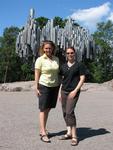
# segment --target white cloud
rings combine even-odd
[[[113,12],[111,12],[107,19],[112,21],[113,23]]]
[[[77,21],[83,26],[84,26],[90,30],[90,31],[94,31],[96,29],[96,25],[99,21],[100,22],[108,16],[110,12],[110,5],[112,5],[108,2],[100,6],[87,9],[77,10],[70,16],[71,18]],[[113,20],[113,14],[112,12],[111,17]]]

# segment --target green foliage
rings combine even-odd
[[[47,23],[49,19],[45,17],[40,17],[35,19],[37,23],[37,26],[40,27],[41,30]]]
[[[100,23],[97,24],[97,30],[94,34],[93,36],[96,44],[97,57],[95,58],[94,62],[91,67],[92,67],[92,70],[91,71],[93,75],[94,80],[100,82],[104,82],[112,79],[113,77],[113,23],[110,21],[109,21],[105,23],[104,22]]]
[[[54,26],[59,26],[60,28],[64,28],[65,25],[67,21],[67,19],[64,19],[64,20],[61,18],[57,16],[55,18],[54,16],[53,22]]]
[[[33,80],[34,78],[34,71],[32,70],[33,66],[33,57],[32,53],[29,57],[25,58],[20,58],[15,52],[15,50],[16,38],[20,30],[19,28],[11,26],[11,27],[5,29],[2,37],[0,37],[0,83],[7,82],[22,81]],[[90,82],[96,82],[101,83],[112,79],[113,77],[113,24],[110,20],[106,22],[98,23],[97,26],[97,30],[93,35],[96,45],[96,49],[97,53],[96,56],[97,57],[92,60],[85,60],[85,63],[88,68],[88,70],[90,73]],[[59,26],[60,28],[64,27],[67,20],[59,17],[54,17],[53,21],[54,25],[55,26]],[[42,29],[46,24],[49,19],[44,17],[38,17],[40,18],[36,18],[37,24],[40,29]],[[75,25],[79,25],[77,24],[75,23]]]
[[[22,74],[22,80],[26,81],[29,80],[33,80],[34,78],[33,71],[32,73],[31,66],[28,64],[24,64],[21,66]]]
[[[103,82],[103,72],[102,68],[100,64],[96,64],[96,62],[92,62],[94,61],[87,63],[87,66],[90,71],[89,77],[90,76],[88,83],[90,80],[90,82],[99,83]]]
[[[11,26],[12,27],[6,28],[5,29],[3,33],[2,45],[1,46],[2,48],[6,48],[7,47],[10,51],[14,51],[15,50],[15,46],[16,38],[20,30],[19,29],[19,28]]]
[[[64,20],[60,17],[56,16],[55,18],[54,16],[53,22],[54,26],[60,26],[58,27],[63,28],[64,27],[67,20],[68,19],[64,19]],[[37,23],[37,26],[40,27],[41,30],[47,23],[49,19],[45,17],[40,17],[35,19]]]
[[[15,27],[8,27],[10,28],[5,28],[4,32],[3,33],[3,37],[0,38],[0,59],[1,57],[0,62],[0,82],[10,82],[19,80],[19,69],[20,59],[15,53],[15,46],[16,36],[17,36],[19,32],[19,28]],[[16,71],[16,75],[15,73]]]
[[[11,55],[7,57],[6,52],[8,51],[4,50],[5,51],[0,50],[0,59],[1,57],[0,62],[0,81],[1,83],[6,82],[8,82],[19,81],[20,79],[21,72],[20,71],[21,67],[20,69],[21,62],[20,58],[15,54],[14,53]]]
[[[105,22],[99,23],[97,25],[97,31],[93,34],[95,35],[93,35],[97,44],[99,43],[99,46],[101,41],[102,43],[101,45],[103,45],[103,41],[104,42],[108,44],[110,48],[112,46],[111,43],[113,40],[113,23],[111,21],[107,21],[105,24]]]
[[[31,56],[29,56],[26,62],[28,63],[28,65],[26,64],[24,58],[20,58],[16,53],[15,47],[16,43],[16,38],[20,30],[19,28],[15,27],[8,27],[10,28],[5,28],[3,35],[3,37],[0,37],[0,83],[7,82],[11,82],[23,80],[32,80],[34,76],[31,65],[32,65],[32,61],[33,57]]]

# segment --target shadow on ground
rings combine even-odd
[[[79,139],[79,141],[81,141],[88,138],[95,136],[106,134],[110,133],[110,132],[103,128],[95,129],[93,129],[89,127],[85,128],[87,127],[80,127],[82,128],[77,128],[77,135]],[[66,134],[66,130],[61,131],[56,133],[50,133],[49,136],[51,138],[55,136],[61,136],[65,134]]]

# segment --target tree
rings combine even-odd
[[[33,80],[34,78],[34,74],[32,70],[31,71],[31,66],[28,64],[25,63],[21,65],[22,75],[22,76],[21,80],[28,81],[29,80]]]
[[[45,17],[40,17],[35,19],[37,22],[38,28],[39,26],[41,30],[47,23],[49,19]]]
[[[16,38],[20,30],[18,27],[16,27],[10,26],[12,27],[6,28],[5,29],[3,33],[2,43],[1,47],[4,48],[5,47],[6,49],[6,47],[10,49],[11,49],[11,51],[15,50],[15,48]]]
[[[55,18],[54,16],[53,22],[54,26],[59,26],[60,28],[64,28],[64,27],[66,23],[67,19],[64,19],[64,20],[60,17],[56,16]]]
[[[67,20],[68,19],[64,19],[64,20],[60,17],[56,16],[55,18],[54,16],[53,23],[54,27],[56,26],[60,26],[58,27],[63,28],[64,27]],[[41,29],[47,24],[48,20],[51,20],[45,17],[40,17],[35,19],[37,23],[37,26],[41,28],[39,29]]]
[[[1,57],[0,62],[0,82],[9,82],[19,80],[19,77],[20,73],[19,75],[20,70],[19,72],[21,62],[19,57],[17,56],[15,52],[15,48],[16,38],[19,32],[19,28],[11,26],[12,27],[6,28],[5,29],[3,33],[3,37],[0,38],[0,59]]]
[[[97,56],[95,59],[95,62],[93,64],[93,76],[95,80],[99,82],[103,82],[109,80],[113,78],[113,23],[111,21],[107,21],[107,22],[98,23],[97,26],[97,30],[93,35],[95,42],[96,46]],[[98,77],[100,74],[101,78],[100,76],[98,79],[96,79],[96,75],[94,74],[98,74]]]

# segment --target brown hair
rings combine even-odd
[[[73,47],[69,47],[65,50],[68,51],[66,50],[71,49],[75,52],[76,52],[75,48]]]
[[[44,40],[46,41],[43,41],[39,50],[40,55],[43,55],[44,54],[44,50],[43,50],[45,45],[48,44],[50,44],[51,45],[53,49],[52,54],[56,53],[55,52],[55,46],[54,42],[49,40]]]

